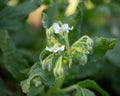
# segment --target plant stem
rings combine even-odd
[[[78,87],[75,85],[73,85],[66,88],[62,89],[61,89],[58,91],[64,93],[69,92],[76,89]]]
[[[49,90],[47,94],[47,96],[53,96],[54,92],[56,92],[56,90],[58,90],[61,86],[63,84],[64,78],[58,78],[55,85],[51,88]]]
[[[66,43],[66,46],[69,47],[71,46],[69,44],[68,33],[66,33],[64,38]]]

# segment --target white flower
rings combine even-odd
[[[45,50],[47,50],[47,51],[55,53],[59,51],[64,51],[65,47],[63,44],[60,48],[56,43],[54,46],[49,48],[50,47],[46,47]]]
[[[63,24],[61,28],[63,32],[70,32],[68,31],[73,29],[73,25],[71,28],[67,25],[69,24]]]
[[[56,32],[54,33],[66,32],[70,32],[68,31],[73,29],[73,27],[70,28],[68,25],[69,24],[64,24],[60,27],[58,23],[54,23],[53,26],[53,30]]]

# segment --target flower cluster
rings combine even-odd
[[[93,44],[93,40],[88,36],[83,36],[73,44],[71,45],[73,46],[70,46],[68,36],[69,31],[73,29],[73,27],[69,27],[69,25],[67,24],[61,24],[61,27],[60,24],[56,23],[55,23],[48,29],[46,35],[47,33],[48,47],[47,45],[45,49],[40,55],[40,61],[42,65],[42,69],[48,69],[48,71],[53,71],[53,75],[54,73],[55,78],[62,77],[67,73],[65,73],[66,67],[64,66],[68,65],[69,69],[70,67],[71,69],[72,61],[78,59],[76,60],[80,63],[78,64],[84,65],[87,61],[87,56],[92,50]],[[61,34],[62,33],[64,34]]]
[[[66,60],[64,59],[68,60],[67,62],[69,62],[70,64],[67,65],[71,65],[71,64],[69,60],[69,59],[70,58],[65,55],[67,54],[66,51],[67,49],[69,44],[67,43],[69,43],[68,38],[68,32],[73,29],[73,27],[69,27],[69,25],[67,24],[62,24],[61,27],[58,23],[54,23],[52,26],[52,27],[49,28],[46,33],[47,35],[48,43],[48,47],[47,45],[45,49],[40,55],[40,61],[42,65],[42,69],[48,69],[48,71],[53,71],[53,73],[56,79],[58,77],[63,77],[64,75],[64,67],[63,67],[65,63],[64,61]],[[63,41],[65,42],[63,42],[59,41],[58,38]],[[56,35],[57,34],[58,37],[55,37]],[[65,58],[67,57],[68,58],[67,59]],[[65,34],[60,34],[63,33]],[[63,35],[65,36],[62,36]],[[66,47],[66,50],[65,49]],[[49,52],[51,53],[48,53]]]

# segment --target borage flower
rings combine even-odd
[[[69,32],[69,30],[73,30],[73,26],[70,28],[68,24],[63,24],[61,28],[62,30],[62,32]]]
[[[60,48],[56,43],[54,46],[49,48],[50,47],[46,47],[45,50],[47,50],[47,51],[55,53],[59,51],[64,51],[65,47],[63,44]]]
[[[53,26],[53,30],[56,32],[54,33],[66,32],[70,32],[68,31],[73,29],[73,26],[70,28],[68,24],[64,24],[60,27],[58,23],[54,23]]]

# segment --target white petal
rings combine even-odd
[[[68,24],[63,24],[62,27],[62,31],[65,32],[63,31],[68,32],[68,28],[69,28]]]
[[[48,50],[46,51],[52,52],[52,48],[46,47],[45,50]]]
[[[45,50],[49,51],[49,48],[47,47],[46,46]]]
[[[60,47],[56,44],[54,46],[50,48],[48,47],[47,47],[44,49],[50,52],[54,52],[55,53],[59,51],[64,51],[65,47],[64,45]]]
[[[53,26],[53,30],[56,32],[54,33],[59,33],[61,30],[61,28],[58,23],[54,23]]]
[[[52,51],[55,53],[58,52],[58,49],[56,49]]]
[[[68,31],[73,29],[73,27],[70,28],[68,24],[63,24],[62,27],[62,31],[65,32],[70,32]]]
[[[69,29],[72,30],[73,30],[73,26]]]
[[[63,51],[64,51],[65,47],[64,45],[62,46],[61,46],[60,50]]]

